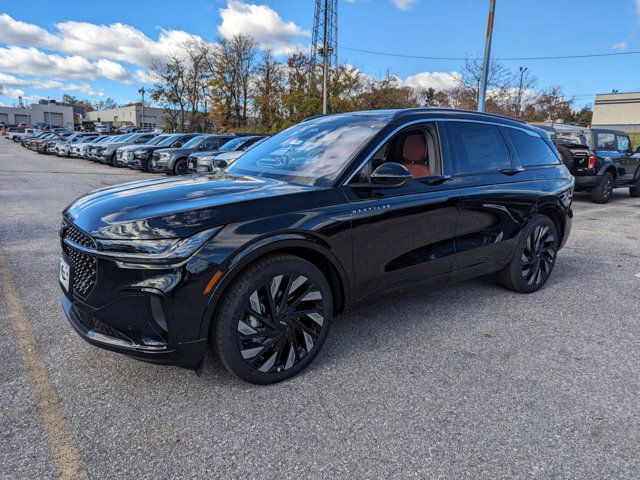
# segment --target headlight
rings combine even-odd
[[[214,158],[214,156],[201,156],[203,157],[199,157],[197,163],[198,165],[209,166],[211,165]]]
[[[200,232],[190,237],[185,238],[152,240],[114,240],[96,239],[97,250],[91,250],[73,243],[72,247],[118,262],[122,268],[171,268],[180,264],[192,255],[210,239],[221,230],[222,226]]]
[[[160,161],[161,160],[168,160],[170,158],[170,154],[166,153],[160,153],[158,157]]]

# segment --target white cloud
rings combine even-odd
[[[57,38],[39,26],[16,20],[5,13],[0,15],[0,43],[4,43],[12,45],[23,45],[49,47],[53,46],[57,42]]]
[[[121,81],[127,81],[132,75],[119,64],[106,60],[94,62],[80,56],[63,56],[56,54],[48,54],[33,47],[19,47],[12,46],[5,48],[0,48],[0,71],[22,75],[40,76],[45,75],[55,79],[70,79],[93,80],[103,78]]]
[[[241,0],[228,0],[226,7],[218,10],[223,22],[218,26],[218,32],[222,38],[229,39],[238,34],[244,34],[251,35],[259,44],[263,48],[271,48],[275,54],[284,54],[293,52],[298,48],[295,39],[302,37],[310,37],[310,33],[291,21],[284,21],[277,12],[266,5],[260,5],[245,3]]]
[[[392,3],[399,9],[405,11],[409,10],[417,0],[392,0]]]
[[[6,74],[0,72],[0,85],[4,86],[6,92],[6,87],[14,87],[19,86],[25,88],[48,89],[55,89],[65,91],[77,91],[92,96],[100,96],[104,95],[104,92],[94,90],[89,83],[85,82],[79,83],[66,83],[50,79],[34,78],[19,78],[15,76]]]
[[[621,41],[621,42],[613,44],[612,47],[615,50],[622,51],[626,50],[627,46],[627,42],[625,41]]]
[[[433,88],[437,90],[445,90],[453,88],[457,86],[461,75],[457,72],[431,72],[425,71],[407,77],[402,83],[406,85],[420,90],[429,88]]]
[[[12,88],[8,87],[4,87],[2,91],[4,96],[17,98],[18,97],[24,97],[26,94],[24,90],[20,89]]]

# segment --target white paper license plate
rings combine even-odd
[[[64,258],[60,258],[60,265],[59,278],[60,282],[64,288],[68,292],[69,290],[70,268],[68,263],[66,262]]]

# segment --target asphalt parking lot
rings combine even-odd
[[[617,189],[608,205],[596,205],[584,194],[575,197],[573,235],[560,253],[554,273],[544,289],[527,297],[506,291],[487,278],[390,299],[337,318],[322,352],[305,372],[285,383],[259,388],[234,379],[209,357],[202,376],[177,368],[153,366],[95,348],[82,341],[69,327],[59,304],[58,269],[60,211],[73,200],[89,190],[150,176],[80,160],[42,156],[0,139],[0,430],[0,479],[95,478],[475,478],[640,478],[640,220],[640,201]]]

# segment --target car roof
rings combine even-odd
[[[489,113],[461,109],[457,109],[436,107],[421,107],[417,108],[396,109],[376,110],[370,110],[358,111],[346,113],[334,114],[336,116],[359,116],[374,117],[380,120],[387,121],[391,121],[400,120],[429,115],[435,118],[452,118],[495,122],[507,125],[510,124],[522,128],[532,128],[525,121],[501,115]],[[307,121],[326,116],[324,115],[318,115],[305,119]]]

